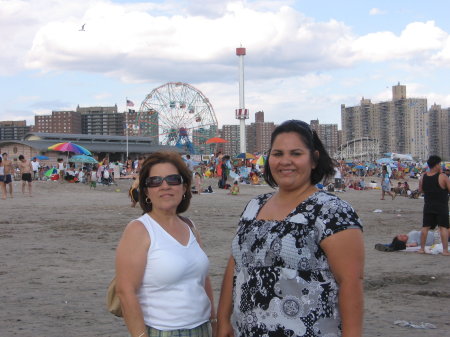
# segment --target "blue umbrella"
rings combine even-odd
[[[82,155],[75,155],[70,158],[69,157],[69,162],[80,163],[90,163],[95,164],[99,162],[94,158],[93,157],[81,154]]]
[[[394,161],[390,158],[381,158],[376,160],[377,164],[389,164],[393,162]]]
[[[50,158],[46,156],[42,155],[39,155],[34,157],[31,159],[37,158],[35,159],[42,160],[49,160]]]
[[[365,166],[359,165],[355,166],[356,169],[365,169]]]

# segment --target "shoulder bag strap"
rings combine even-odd
[[[181,220],[188,224],[188,225],[192,231],[198,242],[200,242],[199,239],[199,235],[198,231],[193,222],[189,218],[179,215],[178,215]]]

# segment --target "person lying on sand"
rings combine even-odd
[[[414,230],[406,234],[399,234],[395,236],[390,244],[383,244],[379,243],[375,245],[375,249],[381,251],[390,252],[395,251],[404,250],[408,247],[416,247],[420,246],[420,241],[421,231]],[[434,232],[428,232],[426,240],[426,246],[432,246],[434,243]]]

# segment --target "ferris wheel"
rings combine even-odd
[[[136,117],[136,121],[135,125],[139,135],[152,137],[158,144],[177,146],[186,149],[187,152],[194,153],[202,153],[205,149],[205,143],[207,139],[217,135],[218,125],[217,119],[213,108],[208,98],[205,97],[201,91],[188,84],[180,82],[169,82],[151,91],[142,103]]]

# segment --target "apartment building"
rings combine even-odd
[[[52,111],[51,115],[35,115],[35,121],[34,132],[47,133],[56,133],[81,134],[81,113],[74,111]]]
[[[450,108],[444,109],[434,103],[429,109],[428,118],[429,147],[429,155],[439,155],[442,159],[446,161],[450,161]]]
[[[0,124],[0,140],[18,140],[23,139],[26,134],[30,132],[31,127],[26,125],[26,121],[24,120],[22,121],[1,121]]]
[[[336,153],[340,144],[339,142],[338,129],[338,124],[320,124],[318,119],[316,120],[311,120],[310,125],[313,130],[315,130],[323,144],[328,153],[332,156]]]
[[[222,138],[223,138],[229,141],[228,142],[223,144],[223,151],[225,154],[232,155],[232,156],[240,153],[240,125],[236,124],[237,125],[223,125],[221,134]]]
[[[96,107],[83,107],[77,106],[76,111],[81,114],[81,122],[82,134],[112,135],[125,135],[125,117],[124,113],[119,113],[117,110],[117,105],[104,107],[100,106]]]
[[[359,106],[347,107],[342,103],[341,108],[342,136],[344,143],[350,141],[364,137],[378,139],[379,143],[380,154],[387,152],[409,153],[414,157],[422,159],[426,159],[429,151],[429,140],[427,131],[428,125],[427,101],[426,98],[407,98],[406,93],[406,86],[398,84],[392,87],[392,100],[387,102],[373,103],[368,99],[363,98],[360,102]]]

